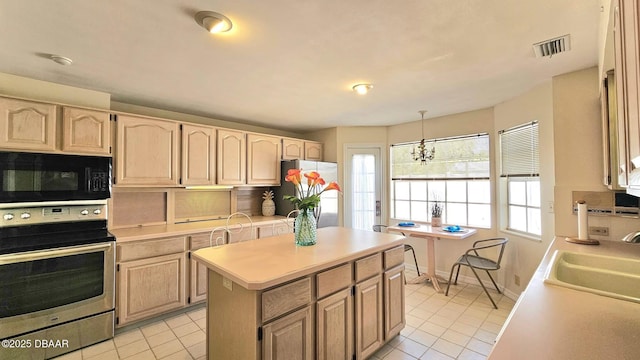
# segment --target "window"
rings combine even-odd
[[[538,122],[532,122],[499,132],[500,140],[501,164],[501,177],[506,179],[507,195],[507,229],[539,236],[541,235],[540,183],[539,178],[539,157],[538,134]]]
[[[395,144],[391,148],[391,195],[392,199],[391,218],[418,221],[431,221],[430,208],[436,200],[444,206],[442,217],[443,223],[490,228],[491,224],[491,203],[489,141],[488,133],[451,138],[427,140],[427,147],[435,147],[435,158],[424,165],[413,159],[411,153],[418,143]]]

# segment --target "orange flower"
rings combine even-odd
[[[285,176],[285,181],[290,182],[297,186],[301,183],[301,170],[299,169],[289,169],[287,173],[287,176]]]
[[[311,187],[317,184],[317,180],[320,178],[320,174],[319,173],[315,171],[310,171],[312,172],[306,173],[304,175],[307,179],[307,184],[310,188]]]
[[[315,208],[320,203],[320,195],[327,190],[336,190],[341,191],[340,186],[334,181],[330,182],[324,189],[321,187],[325,186],[326,182],[317,171],[312,171],[303,175],[307,178],[307,184],[306,189],[302,182],[302,169],[290,169],[285,177],[285,181],[293,183],[296,188],[297,195],[285,195],[283,198],[290,201],[299,209],[304,211]]]
[[[341,192],[341,189],[338,183],[334,181],[331,181],[323,191],[332,190],[336,190],[340,192]]]

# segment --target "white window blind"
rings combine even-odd
[[[538,122],[536,121],[505,130],[499,132],[500,138],[501,160],[501,177],[530,177],[539,176],[539,157]]]
[[[457,137],[427,140],[426,144],[427,148],[435,147],[435,157],[424,165],[417,161],[413,160],[411,153],[418,143],[395,144],[391,146],[392,167],[391,172],[392,180],[427,180],[450,179],[489,179],[490,175],[489,140],[488,134],[482,133]]]

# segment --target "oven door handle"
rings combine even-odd
[[[47,251],[48,250],[33,251],[17,254],[8,254],[0,256],[0,265],[41,260],[70,255],[75,255],[88,253],[107,250],[113,247],[113,242],[109,242],[92,245],[85,245]]]

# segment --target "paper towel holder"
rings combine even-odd
[[[565,237],[565,241],[572,243],[588,245],[599,245],[599,240],[589,239],[588,236],[588,226],[586,221],[586,217],[588,213],[586,209],[586,203],[583,199],[575,202],[579,204],[578,209],[578,213],[579,221],[578,219],[579,229],[579,237]],[[583,215],[584,217],[584,225],[585,229],[583,230],[587,232],[587,238],[583,238],[584,236],[580,234],[580,216]],[[582,214],[580,212],[580,208],[584,209]]]
[[[573,237],[566,237],[565,240],[566,241],[571,243],[589,245],[598,245],[600,244],[598,240],[589,239],[583,240]]]

